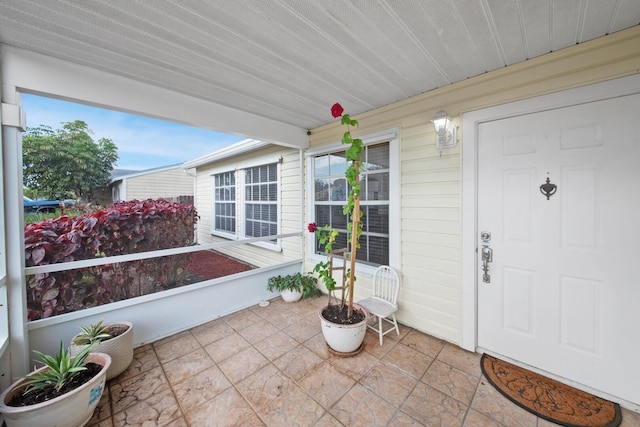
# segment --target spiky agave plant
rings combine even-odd
[[[112,338],[112,335],[107,332],[109,326],[103,326],[103,320],[102,320],[95,324],[92,324],[88,327],[81,327],[82,332],[73,339],[73,344],[80,346],[91,344],[96,344],[106,340]]]
[[[25,394],[51,386],[58,392],[76,375],[80,372],[86,370],[86,359],[95,344],[91,344],[84,348],[77,355],[72,356],[69,348],[65,349],[61,340],[59,353],[54,356],[48,355],[36,350],[33,351],[38,357],[40,362],[48,368],[36,372],[26,376],[26,381],[22,384],[26,385],[24,393]]]

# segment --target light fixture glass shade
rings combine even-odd
[[[436,133],[440,135],[447,130],[451,119],[448,114],[444,109],[440,109],[435,115],[432,119]]]
[[[451,119],[448,114],[444,109],[440,109],[435,115],[432,120],[436,133],[436,145],[441,157],[443,148],[454,148],[457,142],[456,135],[456,127],[450,126],[451,122]]]

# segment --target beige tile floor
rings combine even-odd
[[[324,297],[287,304],[277,297],[266,307],[255,306],[136,349],[134,361],[128,370],[110,382],[89,426],[108,427],[133,426],[203,427],[216,426],[481,426],[522,426],[549,427],[554,425],[521,409],[500,395],[482,376],[479,364],[480,356],[402,325],[400,336],[388,334],[380,347],[377,335],[368,330],[364,350],[353,358],[343,358],[330,354],[322,336],[316,311],[327,302]],[[624,410],[622,426],[640,426],[640,414]]]

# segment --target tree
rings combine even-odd
[[[33,128],[29,128],[23,138],[23,183],[25,187],[37,190],[40,195],[48,198],[61,199],[70,197],[79,198],[85,201],[92,201],[94,189],[107,185],[114,163],[118,160],[117,147],[109,138],[101,138],[95,143],[91,137],[92,132],[84,121],[62,122],[62,129],[53,130],[48,126],[43,125]]]

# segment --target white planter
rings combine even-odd
[[[298,291],[294,291],[285,289],[281,292],[281,296],[285,302],[295,302],[301,299],[302,297],[302,293]]]
[[[367,320],[369,315],[366,309],[354,303],[353,308],[363,311],[365,315],[364,319],[361,323],[344,325],[331,322],[325,319],[322,314],[324,307],[319,310],[319,314],[323,335],[327,343],[332,350],[341,353],[352,353],[359,349],[365,337],[367,326]]]
[[[96,352],[105,353],[111,356],[112,362],[107,374],[107,380],[114,378],[124,371],[131,363],[133,359],[133,324],[126,321],[111,322],[110,325],[125,325],[129,327],[126,332],[108,340],[98,343],[91,351]],[[80,346],[73,344],[74,339],[79,335],[76,335],[71,341],[71,353],[74,355],[80,352],[86,346]]]
[[[111,359],[109,355],[102,353],[90,353],[85,361],[103,365],[102,370],[88,382],[70,392],[51,400],[39,404],[21,407],[15,407],[6,405],[16,393],[22,393],[21,385],[25,380],[24,378],[14,383],[0,395],[0,411],[4,416],[7,427],[82,427],[90,420],[97,405],[104,391],[107,371],[111,363]],[[46,366],[38,370],[48,369]]]

